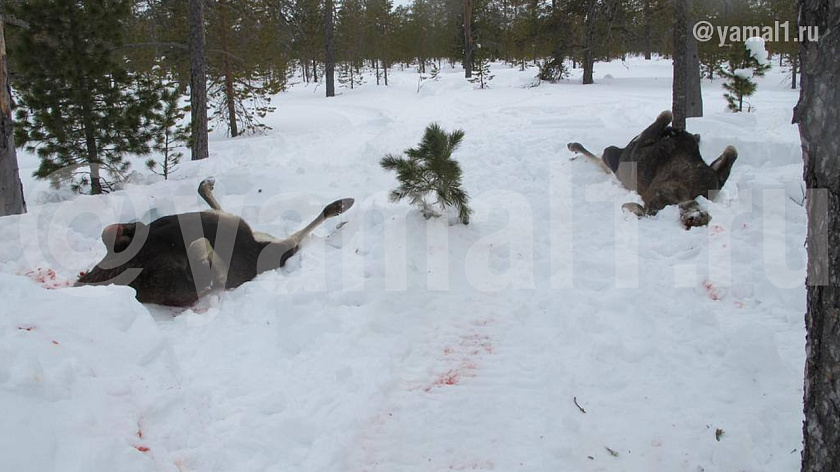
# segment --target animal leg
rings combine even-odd
[[[192,242],[187,249],[187,253],[194,279],[196,283],[196,289],[197,293],[201,294],[215,287],[224,287],[226,283],[228,274],[228,267],[218,255],[210,242],[207,238],[202,238]]]
[[[575,142],[567,143],[567,148],[571,151],[583,155],[589,159],[597,164],[603,171],[607,173],[611,173],[611,171],[604,162],[601,158],[595,155],[589,151],[579,143]]]
[[[283,266],[286,260],[297,252],[302,241],[307,236],[327,219],[340,215],[348,209],[354,204],[354,199],[350,198],[335,201],[325,207],[323,211],[311,222],[305,227],[285,239],[275,239],[268,241],[266,246],[260,254],[258,264],[257,272],[260,273],[268,270],[272,270]],[[262,233],[261,237],[269,236]]]
[[[214,189],[215,179],[212,177],[208,177],[202,181],[199,185],[198,190],[199,195],[205,200],[212,209],[218,211],[222,212],[223,211],[221,207],[215,198],[212,192]]]
[[[325,207],[323,211],[309,224],[305,227],[292,235],[288,239],[294,241],[294,245],[296,246],[316,228],[322,224],[327,219],[340,215],[354,205],[354,199],[350,198],[346,198],[344,199],[335,201]]]
[[[658,141],[665,130],[670,124],[674,118],[670,110],[666,110],[661,112],[653,123],[634,139],[639,145],[647,145]]]
[[[729,177],[732,167],[738,156],[736,148],[730,145],[725,148],[725,149],[722,155],[713,162],[710,166],[718,176],[719,184],[719,188],[722,188]]]
[[[692,200],[679,203],[680,217],[685,229],[707,225],[711,219],[711,217],[706,210],[701,207],[695,200]]]

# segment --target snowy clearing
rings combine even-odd
[[[702,202],[713,218],[709,227],[683,230],[674,206],[642,221],[620,211],[621,203],[641,200],[583,158],[572,160],[565,143],[576,140],[598,153],[610,144],[624,145],[671,104],[671,61],[634,59],[595,66],[596,85],[580,86],[580,69],[565,83],[527,88],[535,73],[497,65],[490,90],[477,90],[449,66],[417,93],[417,73],[394,71],[388,88],[369,83],[326,100],[322,88],[298,84],[276,98],[268,135],[237,138],[211,136],[210,160],[184,163],[170,182],[139,175],[123,190],[103,197],[73,196],[30,179],[37,159],[20,156],[30,214],[0,219],[0,405],[0,471],[426,471],[449,470],[552,471],[791,471],[799,468],[804,330],[805,211],[802,207],[802,161],[797,128],[789,123],[797,95],[777,67],[760,79],[752,113],[727,113],[720,82],[703,81],[705,118],[689,120],[688,130],[702,135],[701,152],[709,163],[730,143],[740,152],[730,178],[716,202]],[[128,287],[64,288],[105,254],[99,236],[103,225],[206,208],[194,191],[202,177],[216,176],[216,195],[228,211],[243,215],[253,228],[280,236],[293,232],[335,198],[355,197],[355,207],[321,227],[284,269],[266,273],[236,290],[211,295],[186,312],[139,304]],[[424,220],[417,210],[386,200],[395,178],[378,167],[381,156],[415,145],[431,121],[467,132],[457,158],[476,213],[469,227]]]

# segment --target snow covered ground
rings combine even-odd
[[[703,134],[701,151],[708,162],[733,143],[740,155],[723,193],[715,202],[704,202],[714,219],[708,227],[683,230],[674,207],[641,222],[621,212],[620,203],[641,200],[584,159],[571,160],[564,144],[577,140],[596,152],[611,144],[623,145],[671,105],[669,60],[596,63],[596,85],[581,86],[579,69],[566,83],[527,88],[535,73],[497,65],[491,90],[477,90],[449,67],[419,91],[414,71],[393,71],[389,88],[368,84],[327,101],[321,88],[299,84],[276,98],[268,135],[230,139],[214,134],[209,161],[183,164],[170,182],[139,175],[123,190],[103,197],[71,196],[30,178],[36,159],[20,156],[30,214],[0,219],[0,471],[387,471],[489,470],[508,471],[791,471],[799,464],[804,330],[805,211],[802,207],[801,153],[790,113],[798,95],[777,68],[760,80],[753,113],[728,113],[719,82],[704,81],[705,118],[689,120],[689,130]],[[105,224],[205,208],[194,192],[199,181],[210,174],[217,178],[216,193],[225,209],[243,215],[256,229],[280,236],[294,231],[334,198],[355,197],[353,210],[320,228],[284,269],[264,274],[236,290],[209,296],[186,312],[139,304],[128,287],[64,288],[105,254],[98,235]],[[415,145],[431,121],[467,132],[458,158],[476,215],[469,227],[425,220],[415,209],[386,200],[395,178],[378,167],[381,156]]]

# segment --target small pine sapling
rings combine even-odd
[[[738,52],[735,58],[730,59],[728,69],[721,68],[718,73],[726,79],[722,87],[727,91],[724,96],[728,103],[728,108],[735,113],[743,111],[745,98],[754,94],[758,86],[752,79],[763,76],[770,67],[767,58],[767,53],[764,47],[764,42],[759,38],[749,38],[746,43],[744,53]],[[748,104],[747,112],[752,111]]]
[[[397,202],[405,198],[418,207],[426,219],[440,216],[433,206],[437,205],[444,213],[448,207],[454,207],[458,212],[458,219],[464,224],[468,224],[472,211],[468,205],[469,196],[461,187],[461,169],[459,163],[452,158],[452,153],[460,145],[465,133],[460,129],[447,134],[436,122],[428,125],[418,147],[405,150],[405,158],[390,154],[385,156],[380,163],[384,170],[397,171],[397,178],[400,184],[389,196],[392,201]],[[434,198],[434,203],[429,202]]]
[[[151,148],[163,155],[160,161],[150,158],[146,161],[146,165],[153,173],[163,176],[166,181],[173,171],[175,171],[184,153],[174,151],[176,147],[184,145],[188,139],[188,130],[178,124],[185,117],[185,110],[178,105],[180,94],[175,90],[164,89],[161,93],[161,107],[153,123],[154,142]]]
[[[438,66],[433,62],[432,62],[430,66],[430,73],[420,73],[418,78],[418,82],[417,93],[419,93],[423,86],[428,82],[437,82],[440,78],[440,70]]]
[[[471,83],[478,84],[478,88],[483,89],[489,88],[489,83],[494,77],[490,69],[490,62],[489,53],[486,49],[482,49],[481,44],[476,44],[476,50],[474,54],[476,70],[476,74],[472,78],[468,79]]]

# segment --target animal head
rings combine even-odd
[[[157,303],[182,306],[195,303],[200,287],[209,283],[209,277],[198,270],[199,285],[197,283],[189,259],[184,257],[186,251],[184,238],[179,231],[149,231],[149,226],[140,222],[108,225],[103,231],[101,237],[107,252],[101,261],[92,269],[79,278],[77,285],[101,285],[108,284],[129,285],[137,290],[138,299],[142,302]],[[149,294],[162,294],[167,294],[163,299],[151,298]],[[200,264],[194,264],[197,270],[202,268]]]

